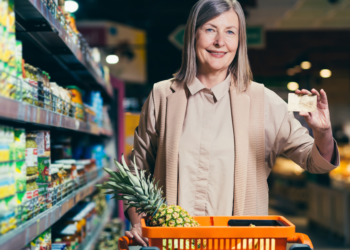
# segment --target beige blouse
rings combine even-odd
[[[268,191],[265,187],[267,179],[275,162],[277,156],[283,154],[311,173],[326,173],[339,165],[339,155],[335,140],[335,160],[332,164],[323,159],[319,153],[312,137],[308,134],[307,129],[301,126],[300,122],[295,119],[293,113],[287,112],[287,105],[276,93],[264,87],[264,122],[263,127],[265,135],[264,142],[264,155],[265,163],[264,172],[256,171],[256,173],[247,172],[247,180],[241,180],[243,184],[257,186],[248,190],[243,194],[233,194],[234,180],[239,169],[236,163],[235,173],[232,159],[239,157],[233,155],[238,149],[232,150],[234,146],[232,136],[235,132],[227,132],[225,139],[221,138],[221,129],[228,129],[232,122],[242,124],[232,120],[232,115],[227,113],[233,105],[223,105],[227,92],[221,97],[221,90],[228,86],[227,80],[216,86],[218,90],[212,90],[213,94],[207,90],[196,88],[200,83],[196,81],[188,85],[194,94],[189,96],[180,140],[179,155],[179,174],[178,197],[177,201],[193,215],[204,214],[213,216],[218,215],[232,215],[232,201],[234,196],[249,201],[259,196],[259,200],[253,204],[243,204],[241,210],[237,211],[237,215],[267,214]],[[165,121],[178,122],[171,119],[156,121],[155,100],[160,99],[160,94],[152,91],[142,109],[139,126],[135,129],[134,144],[134,153],[139,168],[153,171],[155,167],[160,133],[157,129],[157,124],[167,129],[170,125]],[[160,82],[167,92],[162,94],[172,96],[170,88],[171,81]],[[226,149],[223,145],[231,147],[225,160],[218,151]],[[237,95],[233,93],[234,98],[242,102],[247,100],[248,95]],[[245,107],[240,107],[241,102],[234,102],[235,112],[242,110],[250,110]],[[191,135],[195,140],[185,137],[191,130],[203,137],[199,139],[196,135]],[[191,153],[184,147],[197,149],[203,147],[204,151]],[[172,102],[171,112],[179,112],[174,105],[176,99],[166,99]],[[220,111],[207,111],[220,104]],[[209,133],[199,131],[209,129],[205,126],[213,126]],[[224,143],[216,148],[212,148],[209,144],[217,146],[221,141]],[[160,171],[164,172],[166,167],[163,162]],[[183,98],[180,94],[176,96],[183,102]],[[204,112],[195,114],[196,109]],[[243,127],[238,133],[245,133]],[[190,161],[195,163],[185,163],[185,159]],[[200,109],[201,102],[206,103]],[[221,158],[222,164],[216,163]],[[220,179],[224,174],[225,180]],[[251,154],[250,150],[244,154]],[[233,101],[231,96],[228,102]],[[204,122],[204,116],[208,123]],[[183,154],[186,149],[187,154]],[[196,159],[201,161],[196,163]]]
[[[196,77],[193,83],[188,85],[190,95],[189,95],[179,147],[179,174],[178,197],[178,204],[194,216],[223,215],[231,215],[233,210],[234,174],[234,143],[233,128],[229,94],[230,80],[230,74],[224,81],[210,89],[206,88]]]

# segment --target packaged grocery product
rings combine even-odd
[[[48,201],[47,200],[49,190],[48,187],[48,183],[46,183],[36,182],[36,183],[38,187],[38,205],[40,209],[40,212],[42,212],[46,210]]]
[[[61,112],[65,115],[70,116],[71,104],[71,97],[70,92],[66,90],[61,87],[59,87],[59,96],[62,100],[63,112]]]
[[[11,136],[9,132],[8,132],[10,128],[5,126],[0,126],[0,162],[9,161],[10,159],[10,145],[11,141],[10,136]]]
[[[63,167],[70,179],[75,179],[77,176],[76,160],[72,159],[61,159],[63,160],[58,160],[54,162],[57,164],[63,164]]]
[[[36,136],[35,141],[37,145],[37,153],[38,157],[41,156],[46,157],[50,157],[51,153],[50,135],[50,131],[33,131],[31,132],[36,134]]]
[[[29,65],[25,63],[24,63],[23,67],[23,71],[22,92],[22,101],[31,104],[33,104],[33,95],[34,89],[30,82],[31,80],[30,70],[31,70]]]
[[[15,62],[17,74],[16,77],[17,79],[21,79],[22,77],[22,46],[22,42],[18,40],[16,40],[15,58]]]
[[[38,105],[38,81],[36,73],[36,69],[33,66],[29,65],[28,64],[29,81],[28,81],[31,86],[31,90],[33,102],[37,107]]]
[[[38,157],[38,169],[39,173],[37,181],[46,183],[51,182],[50,167],[50,158],[48,157]]]
[[[15,160],[25,160],[26,139],[25,129],[19,128],[15,128],[14,131],[14,140],[15,156]]]
[[[60,95],[59,90],[59,86],[54,82],[50,82],[50,87],[52,98],[53,111],[60,113],[62,112],[62,101],[59,96]]]
[[[7,0],[8,2],[8,11],[7,20],[6,20],[8,32],[13,33],[15,33],[15,11],[14,0]]]
[[[16,165],[15,172],[15,177],[16,193],[21,193],[26,192],[26,172],[27,174],[26,168],[26,164],[24,160],[20,161],[17,161],[13,163]]]
[[[38,106],[43,108],[44,106],[44,100],[45,96],[44,89],[44,81],[42,69],[38,68],[36,70],[36,73],[38,81]]]
[[[26,190],[27,188],[26,194],[26,198],[27,200],[26,204],[26,208],[28,212],[28,217],[29,219],[38,214],[39,212],[39,206],[38,202],[39,192],[39,188],[35,180],[36,180],[37,176],[35,175],[33,176],[27,177],[27,181]]]
[[[45,105],[45,109],[52,110],[52,94],[50,81],[50,77],[48,73],[46,72],[44,72],[44,94],[45,96],[44,101]]]
[[[27,133],[26,138],[26,159],[27,171],[27,175],[31,175],[39,173],[38,172],[38,158],[37,145],[35,140],[36,138],[36,134],[34,133]]]
[[[76,86],[68,86],[67,88],[69,91],[70,92],[72,105],[73,105],[75,110],[74,117],[77,119],[84,120],[84,107],[82,99],[82,93],[81,89]]]

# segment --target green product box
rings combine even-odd
[[[23,161],[19,161],[15,162],[16,167],[15,168],[15,178],[16,192],[19,193],[26,192],[26,164],[24,160]]]
[[[24,129],[19,128],[14,130],[15,138],[15,160],[25,160],[25,150],[26,138],[25,129]]]
[[[51,182],[51,177],[49,169],[50,169],[50,158],[48,157],[38,157],[38,162],[39,178],[38,176],[37,182],[43,183],[47,183]]]

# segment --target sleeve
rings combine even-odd
[[[134,148],[131,155],[130,171],[134,173],[135,169],[134,164],[134,156],[137,168],[145,170],[151,174],[153,174],[154,169],[155,165],[156,155],[158,144],[158,133],[156,127],[156,119],[154,103],[153,98],[153,92],[151,92],[144,104],[141,111],[139,124],[134,133]],[[129,219],[127,212],[127,204],[124,203],[124,214],[127,219]]]
[[[314,142],[314,140],[309,134],[306,128],[301,125],[299,121],[294,118],[293,112],[286,111],[275,140],[275,152],[277,152],[277,155],[282,154],[286,156],[292,160],[304,169],[311,173],[321,174],[326,173],[330,171],[339,166],[340,159],[339,158],[339,153],[336,141],[333,138],[334,147],[335,161],[331,163],[324,159],[320,154],[318,149]]]

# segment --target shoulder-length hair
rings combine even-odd
[[[185,28],[184,41],[184,45],[182,53],[182,62],[180,70],[174,74],[175,80],[186,82],[184,83],[192,82],[196,76],[197,72],[197,67],[195,45],[195,39],[197,30],[208,21],[230,10],[234,10],[238,16],[239,22],[239,39],[238,48],[234,59],[229,67],[228,71],[230,72],[234,79],[234,83],[238,91],[241,92],[245,90],[249,85],[253,77],[250,67],[247,53],[246,34],[246,26],[244,13],[240,5],[237,0],[199,0],[192,8]]]

